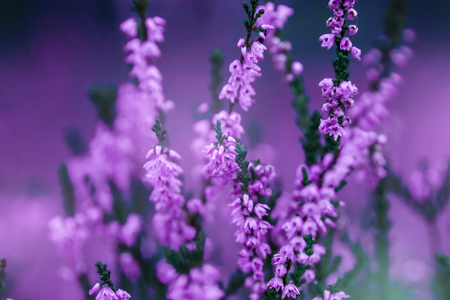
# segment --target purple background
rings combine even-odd
[[[119,85],[129,80],[122,49],[128,39],[119,30],[119,23],[134,15],[129,8],[131,1],[82,0],[72,1],[1,0],[0,8],[0,255],[8,257],[7,282],[10,286],[5,296],[20,299],[82,299],[78,286],[60,279],[55,272],[59,264],[55,247],[48,241],[47,222],[54,215],[62,213],[57,171],[59,164],[72,156],[63,139],[63,130],[69,127],[78,127],[87,141],[92,138],[97,120],[95,108],[86,95],[91,84],[113,83]],[[416,169],[420,159],[427,158],[432,162],[448,157],[450,150],[450,133],[448,127],[450,64],[450,2],[443,0],[418,1],[410,1],[407,25],[417,33],[417,40],[412,46],[414,57],[406,68],[397,71],[404,77],[404,83],[394,101],[389,104],[390,116],[382,128],[390,139],[386,151],[395,171],[406,176]],[[161,45],[162,57],[156,62],[164,77],[165,96],[175,102],[177,108],[166,116],[171,147],[182,155],[181,165],[188,175],[195,161],[189,145],[194,136],[190,126],[198,119],[196,106],[211,99],[209,88],[211,78],[208,57],[215,47],[223,48],[225,58],[224,78],[228,78],[228,64],[240,55],[235,45],[238,39],[244,35],[242,0],[153,0],[148,15],[162,17],[167,20],[166,41]],[[276,153],[273,163],[285,190],[292,190],[296,167],[303,161],[303,153],[298,138],[302,135],[294,122],[296,115],[291,105],[292,93],[272,66],[269,55],[261,64],[263,76],[253,85],[257,93],[256,102],[248,113],[243,113],[244,128],[255,123],[262,133],[262,142],[273,146]],[[335,52],[321,48],[317,37],[326,32],[325,21],[330,14],[325,1],[309,0],[279,1],[294,8],[296,12],[286,25],[285,37],[293,43],[293,57],[303,63],[306,91],[311,98],[311,109],[318,109],[323,102],[317,83],[324,77],[334,76],[331,61]],[[408,266],[424,267],[422,274],[426,278],[432,270],[430,246],[427,242],[425,221],[392,196],[390,216],[394,222],[391,233],[393,266],[392,276],[408,282]],[[378,35],[383,32],[383,17],[388,4],[387,0],[357,1],[359,31],[352,43],[367,53]],[[366,190],[355,182],[345,187],[340,199],[348,203],[346,212],[354,224],[358,224],[367,204]],[[443,252],[449,255],[450,220],[446,212],[438,219]],[[367,87],[363,65],[353,60],[350,66],[351,79],[363,92]],[[186,187],[193,190],[195,183],[186,175]]]

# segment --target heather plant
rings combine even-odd
[[[165,98],[162,73],[156,64],[163,54],[159,46],[165,39],[166,20],[158,16],[151,17],[151,6],[148,0],[132,0],[133,16],[121,23],[120,29],[128,39],[124,47],[131,81],[118,87],[111,85],[92,85],[88,96],[96,107],[98,119],[92,139],[86,145],[75,129],[66,131],[66,141],[74,155],[58,169],[64,214],[56,216],[48,223],[50,239],[59,251],[61,265],[58,273],[65,279],[77,282],[86,299],[107,300],[136,299],[202,299],[206,300],[237,299],[265,300],[294,299],[326,300],[357,299],[414,299],[414,291],[391,277],[390,205],[394,194],[425,220],[429,228],[430,250],[435,261],[430,288],[437,300],[450,298],[450,261],[443,251],[436,221],[450,198],[450,166],[423,164],[406,179],[396,173],[384,148],[389,141],[380,125],[389,117],[389,101],[394,100],[403,80],[397,68],[405,67],[413,56],[410,46],[416,34],[406,27],[407,0],[391,0],[385,18],[384,33],[377,38],[374,47],[365,54],[358,46],[358,19],[365,17],[358,13],[356,0],[321,0],[330,17],[310,26],[323,26],[328,30],[316,38],[320,44],[304,46],[331,49],[337,53],[316,85],[323,99],[320,110],[313,110],[304,83],[308,72],[294,54],[292,43],[285,39],[284,29],[290,17],[296,18],[294,9],[274,1],[251,0],[242,3],[242,16],[231,16],[230,23],[243,21],[242,36],[236,36],[235,57],[225,70],[223,51],[215,48],[209,58],[211,65],[211,101],[203,101],[197,109],[197,122],[189,125],[195,134],[189,145],[195,158],[193,171],[183,169],[181,151],[172,145],[171,112],[176,109],[174,102]],[[281,184],[276,165],[254,156],[245,144],[251,134],[244,123],[259,99],[258,83],[267,71],[261,62],[269,56],[274,69],[292,92],[292,106],[297,118],[290,123],[300,129],[303,160],[296,168],[293,187],[290,191]],[[352,181],[361,182],[369,193],[360,201],[367,211],[355,235],[346,220],[346,200],[342,192],[351,188]],[[348,66],[361,63],[366,66],[367,89],[356,85]],[[94,241],[100,244],[94,251],[96,257],[107,263],[96,262],[94,267],[86,250]],[[6,259],[0,259],[0,294],[4,291]],[[219,242],[229,232],[233,232],[234,246]],[[221,261],[221,253],[231,251],[235,254],[233,261]],[[191,176],[197,188],[186,185],[186,176]],[[100,275],[100,281],[93,281],[93,269]],[[218,216],[224,217],[228,224],[223,227]],[[362,237],[369,237],[372,243],[368,246]]]

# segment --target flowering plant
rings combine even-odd
[[[429,230],[431,250],[436,263],[428,268],[418,263],[412,266],[434,273],[431,292],[439,299],[447,299],[450,261],[442,251],[442,239],[438,236],[437,219],[443,212],[450,197],[450,165],[425,163],[405,180],[397,170],[388,150],[392,134],[382,126],[389,121],[390,101],[396,99],[404,80],[397,67],[406,67],[412,56],[410,45],[415,39],[415,32],[405,27],[406,0],[391,0],[385,23],[385,32],[369,52],[362,45],[364,24],[357,21],[365,16],[355,0],[322,0],[321,7],[330,14],[326,20],[311,19],[309,26],[320,28],[315,47],[336,51],[328,67],[319,67],[311,98],[323,98],[318,105],[306,94],[306,81],[313,77],[306,58],[301,63],[294,51],[295,39],[286,29],[299,10],[272,1],[252,0],[243,3],[241,14],[229,16],[229,24],[245,17],[240,35],[223,28],[220,34],[222,40],[234,39],[229,67],[222,72],[226,52],[216,48],[210,57],[212,101],[202,101],[191,120],[181,119],[179,127],[173,125],[175,112],[189,110],[173,98],[174,81],[160,65],[164,53],[173,51],[163,45],[172,29],[170,21],[158,16],[148,17],[153,12],[148,0],[132,0],[133,15],[117,26],[128,40],[124,43],[125,61],[129,66],[130,82],[119,86],[93,86],[88,94],[96,108],[99,119],[89,145],[85,146],[75,130],[66,135],[73,154],[59,169],[64,212],[48,219],[48,235],[59,253],[59,274],[76,288],[82,287],[84,298],[100,300],[151,299],[199,299],[210,300],[233,299],[269,300],[290,299],[333,300],[348,299],[405,299],[432,294],[406,286],[393,276],[390,257],[392,212],[391,195],[395,195],[424,219]],[[266,77],[281,79],[284,90],[290,88],[295,122],[301,134],[302,159],[298,154],[274,159],[278,146],[261,142],[261,125],[251,125],[252,117],[271,126],[272,115],[263,115],[257,105],[265,99],[264,88]],[[356,206],[368,207],[359,226],[348,217]],[[0,266],[0,293],[4,291],[6,261],[2,258]],[[357,72],[361,62],[366,66],[367,90]],[[358,197],[368,194],[368,201],[360,200],[357,205],[347,197],[353,189]],[[93,261],[107,261],[112,273],[100,262],[95,263],[100,282],[93,281]],[[286,127],[270,131],[284,142],[288,136]],[[273,111],[284,92],[268,97]],[[293,178],[287,179],[284,163],[288,164]],[[195,134],[190,136],[181,128],[189,125]],[[199,86],[191,77],[188,86]],[[267,61],[271,61],[275,75],[271,73]],[[229,76],[222,85],[223,72]],[[188,98],[190,89],[182,89]],[[294,148],[294,141],[284,145]]]

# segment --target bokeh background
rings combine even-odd
[[[122,49],[128,39],[119,29],[120,23],[136,14],[130,10],[131,0],[27,0],[0,0],[0,256],[8,257],[6,296],[16,299],[83,299],[77,283],[63,280],[57,273],[59,264],[57,250],[48,239],[48,220],[63,211],[57,172],[58,166],[72,156],[64,137],[68,129],[78,129],[87,143],[93,137],[98,120],[95,107],[88,97],[89,88],[94,84],[114,84],[118,86],[130,80]],[[450,108],[450,2],[446,0],[410,0],[406,25],[415,31],[417,38],[411,46],[414,56],[407,67],[398,70],[405,80],[397,96],[389,105],[391,115],[380,129],[390,138],[384,152],[395,172],[407,178],[418,167],[421,160],[426,159],[433,164],[445,164],[450,152],[449,112]],[[196,184],[189,175],[195,161],[190,144],[195,135],[190,126],[199,119],[197,107],[203,102],[212,100],[209,85],[211,81],[209,56],[214,48],[222,48],[225,57],[224,78],[228,78],[227,65],[240,55],[235,42],[246,33],[243,24],[245,16],[239,0],[151,0],[148,16],[160,16],[167,21],[164,43],[160,44],[162,55],[157,64],[164,77],[163,85],[166,97],[174,102],[177,108],[167,115],[170,146],[181,154],[187,190],[196,190]],[[243,124],[248,134],[244,140],[255,157],[261,152],[261,143],[272,152],[265,158],[275,166],[283,189],[292,191],[296,167],[305,159],[299,140],[301,133],[295,124],[296,115],[291,104],[293,97],[288,86],[275,69],[268,55],[261,64],[263,76],[253,85],[257,93],[256,102],[249,112],[243,113]],[[428,229],[425,221],[392,195],[390,215],[393,223],[391,238],[392,277],[416,286],[422,298],[431,297],[424,286],[433,273],[433,250],[450,254],[450,211],[443,212],[438,219],[440,250],[430,247]],[[294,59],[303,63],[306,92],[310,97],[312,110],[320,108],[323,102],[317,83],[323,78],[333,76],[332,60],[335,53],[320,47],[318,37],[328,31],[324,23],[330,14],[325,0],[285,0],[277,2],[294,8],[295,12],[285,27],[285,38],[292,42]],[[389,0],[361,1],[356,2],[359,32],[352,41],[364,54],[372,47],[378,36],[384,32],[383,21]],[[341,193],[340,199],[348,203],[345,213],[351,225],[358,227],[368,204],[368,192],[363,186],[352,181]],[[363,65],[353,60],[350,65],[351,79],[363,92],[368,86]],[[349,267],[355,261],[349,256]]]

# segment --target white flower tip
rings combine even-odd
[[[89,290],[89,295],[92,295],[100,290],[100,283],[97,282],[92,288],[92,289]]]
[[[262,24],[261,26],[264,30],[269,31],[275,30],[275,27],[271,25],[267,24]]]
[[[173,150],[169,150],[169,156],[170,158],[180,160],[181,158],[181,157],[177,152]]]
[[[146,155],[146,157],[144,158],[148,159],[155,154],[155,150],[153,149],[154,148],[150,149]]]
[[[161,145],[156,145],[155,148],[155,153],[156,155],[160,155],[161,153]]]

